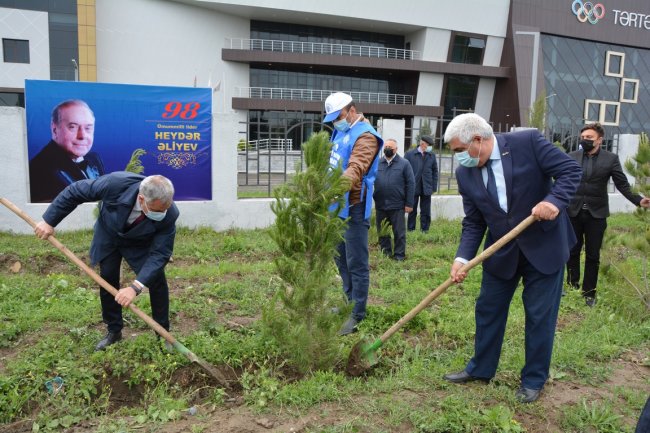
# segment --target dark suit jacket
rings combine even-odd
[[[145,176],[127,172],[115,172],[96,179],[78,181],[67,187],[58,195],[44,213],[43,218],[50,226],[55,226],[60,222],[80,204],[86,202],[102,201],[99,216],[95,224],[90,253],[92,265],[96,264],[113,252],[118,251],[128,261],[132,258],[148,256],[136,278],[147,287],[163,275],[164,268],[172,254],[175,236],[175,222],[179,215],[177,207],[173,203],[163,220],[159,222],[146,218],[139,224],[129,230],[125,230],[126,222],[134,206],[141,182]]]
[[[104,166],[98,154],[94,152],[90,152],[84,156],[83,166],[72,161],[60,148],[54,141],[50,141],[30,162],[29,167],[31,202],[50,202],[67,186],[76,181],[86,179],[93,179],[105,174]]]
[[[573,217],[577,216],[585,202],[589,211],[594,218],[605,218],[609,216],[607,184],[611,176],[618,191],[634,204],[639,207],[642,197],[633,193],[629,184],[627,178],[622,170],[619,159],[617,155],[601,148],[597,154],[598,156],[592,164],[591,172],[587,173],[583,165],[583,175],[576,194],[569,206],[569,215]],[[578,150],[568,154],[581,165],[586,164],[587,160],[583,160],[583,150]]]
[[[414,174],[415,182],[415,195],[430,195],[437,191],[438,175],[438,170],[436,156],[434,153],[425,152],[424,155],[420,153],[418,147],[407,152],[404,157],[411,165]]]
[[[550,274],[557,271],[567,262],[570,247],[577,241],[565,210],[577,189],[581,173],[580,166],[566,154],[549,142],[537,130],[526,130],[517,132],[496,135],[501,156],[507,192],[508,212],[504,212],[497,203],[489,197],[479,168],[457,167],[456,174],[465,213],[460,244],[456,256],[469,260],[475,256],[487,228],[485,243],[486,249],[531,214],[532,208],[541,201],[553,203],[561,212],[555,220],[536,222],[515,239],[506,245],[483,263],[483,268],[492,274],[504,279],[512,278],[516,271],[520,250],[539,273]]]

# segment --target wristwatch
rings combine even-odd
[[[130,286],[135,292],[137,297],[139,295],[140,295],[142,291],[142,288],[138,286],[134,281]]]

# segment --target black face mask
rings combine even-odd
[[[393,149],[391,148],[385,148],[384,151],[385,156],[389,158],[393,156],[395,153]]]
[[[588,153],[594,149],[594,140],[590,140],[584,139],[579,142],[579,143],[583,150],[583,151]]]

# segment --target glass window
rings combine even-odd
[[[41,11],[47,11],[49,6],[49,0],[0,0],[0,7],[13,8]]]
[[[0,106],[14,106],[25,107],[24,97],[24,93],[18,92],[0,92]]]
[[[479,81],[479,77],[454,75],[451,75],[447,77],[447,83],[445,91],[444,100],[445,117],[452,117],[463,112],[470,111],[475,107],[475,99]]]
[[[379,72],[374,72],[367,74],[356,72],[354,77],[329,74],[316,74],[308,72],[276,70],[263,69],[250,67],[250,79],[251,87],[263,87],[320,90],[347,91],[360,91],[374,93],[410,93],[402,90],[410,78],[393,73],[392,75]]]
[[[29,46],[29,41],[27,40],[6,39],[2,38],[3,48],[3,55],[5,63],[30,63]]]
[[[485,48],[485,39],[480,37],[469,36],[458,34],[456,34],[453,42],[450,61],[457,63],[481,64],[484,50]]]
[[[585,116],[591,120],[602,120],[615,123],[618,115],[618,125],[606,125],[607,133],[637,133],[650,130],[650,105],[649,88],[646,83],[650,82],[650,50],[646,49],[626,47],[609,44],[542,34],[543,63],[546,95],[556,94],[550,101],[547,117],[547,126],[552,129],[559,129],[583,122]],[[605,75],[608,52],[624,53],[626,56],[611,56],[610,61],[610,72],[622,69],[624,79],[639,80],[638,98],[637,103],[628,103],[624,101],[629,92],[624,88],[624,100],[620,102],[622,78]],[[599,101],[588,105],[587,100]],[[615,106],[619,101],[620,105],[617,113]]]

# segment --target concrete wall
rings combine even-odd
[[[405,130],[405,119],[381,119],[378,127],[378,131],[383,139],[395,139],[397,143],[397,149],[399,154],[403,156],[405,152],[404,146]]]
[[[291,16],[297,21],[311,22],[320,25],[375,31],[379,29],[403,29],[407,27],[453,28],[459,31],[476,33],[477,23],[480,23],[480,32],[488,35],[505,36],[510,0],[481,0],[480,5],[464,5],[455,0],[413,0],[403,4],[388,2],[351,2],[347,0],[332,0],[328,2],[283,0],[273,0],[273,2],[262,2],[258,0],[202,0],[203,4],[218,10],[233,11],[250,16],[256,19],[269,20],[279,15],[283,17]],[[365,22],[359,24],[358,17],[363,17]],[[188,0],[175,0],[180,2]]]
[[[216,137],[237,136],[237,114],[221,114],[214,117],[213,128],[213,139],[216,144],[213,154],[213,200],[197,202],[177,202],[181,212],[179,225],[193,228],[204,226],[221,231],[231,228],[240,228],[245,229],[267,227],[275,220],[270,208],[271,199],[237,199],[237,151],[234,145],[220,145]],[[29,204],[28,167],[24,108],[0,107],[0,128],[3,138],[0,142],[0,154],[4,155],[2,169],[0,173],[0,196],[9,199],[36,220],[40,219],[48,204]],[[460,196],[434,196],[432,202],[432,217],[452,219],[464,216]],[[58,230],[72,230],[90,228],[94,222],[93,212],[94,204],[87,203],[81,206],[70,215],[59,225]],[[30,233],[32,228],[4,207],[0,205],[0,231],[9,231],[19,233]],[[635,207],[618,193],[610,194],[610,207],[612,212],[629,212]],[[638,141],[625,136],[625,144],[621,143],[629,154],[634,154]],[[452,161],[447,158],[440,162],[444,172]]]
[[[207,226],[219,230],[226,230],[230,228],[251,228],[266,227],[272,223],[274,216],[268,207],[272,199],[237,199],[237,148],[231,143],[236,143],[239,117],[236,113],[226,113],[213,116],[213,175],[212,179],[213,201],[176,202],[181,212],[180,225],[190,227]],[[29,184],[25,116],[24,108],[0,107],[0,129],[2,136],[0,143],[0,152],[4,155],[3,168],[0,172],[0,196],[7,198],[35,219],[39,221],[48,204],[29,204]],[[69,230],[93,227],[94,219],[92,212],[95,204],[83,204],[59,225],[58,230]],[[0,205],[0,230],[21,233],[31,233],[30,227],[11,212]]]
[[[491,112],[494,93],[496,85],[496,80],[488,78],[480,78],[476,98],[476,104],[474,109],[475,113],[489,120]]]

